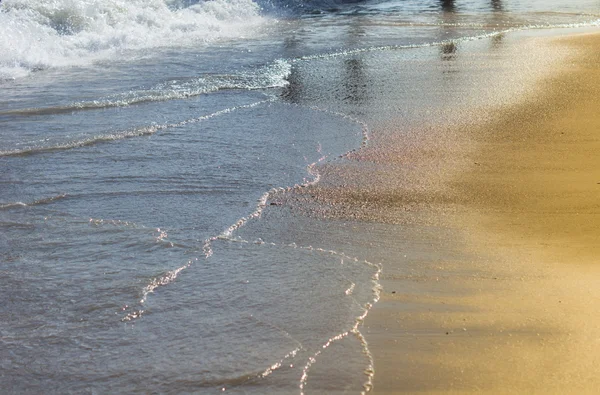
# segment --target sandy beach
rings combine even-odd
[[[397,212],[411,212],[407,207],[420,207],[421,212],[438,218],[437,226],[454,237],[434,235],[425,242],[414,236],[414,242],[427,244],[431,253],[409,263],[410,270],[401,270],[390,261],[384,262],[381,299],[367,318],[365,333],[375,358],[374,394],[410,393],[599,393],[600,381],[597,372],[600,361],[600,191],[600,73],[600,34],[580,34],[567,37],[536,38],[558,51],[567,51],[569,56],[538,82],[534,94],[519,103],[492,110],[484,122],[454,129],[455,140],[466,142],[463,152],[455,146],[429,150],[421,165],[434,162],[449,163],[457,156],[462,158],[459,171],[439,172],[435,187],[421,189],[402,202],[396,200],[393,205]],[[401,177],[408,171],[398,162],[395,175]],[[424,235],[425,224],[417,225]]]
[[[600,159],[600,98],[600,0],[108,0],[0,0],[0,394],[121,394],[336,395],[420,393],[600,394]]]

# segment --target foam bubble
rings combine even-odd
[[[213,42],[220,39],[250,36],[266,19],[260,15],[260,7],[251,0],[212,0],[186,6],[181,2],[158,0],[43,0],[12,0],[2,3],[0,10],[0,79],[18,78],[40,69],[88,64],[97,60],[123,56],[125,51],[156,48],[175,45],[182,46]]]

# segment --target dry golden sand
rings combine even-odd
[[[445,259],[443,254],[457,246],[433,246],[439,254],[425,263],[428,275],[419,275],[417,267],[410,275],[397,275],[392,263],[385,263],[381,300],[370,313],[365,326],[365,334],[375,358],[374,393],[555,393],[600,394],[600,34],[553,39],[557,47],[569,46],[575,54],[566,66],[542,82],[539,94],[532,100],[496,114],[494,121],[469,130],[468,134],[476,149],[465,153],[470,164],[460,175],[449,173],[446,192],[435,202],[439,212],[449,212],[445,220],[464,236],[464,259]],[[410,204],[419,204],[419,195],[415,195]]]

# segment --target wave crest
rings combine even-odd
[[[177,0],[57,0],[47,1],[25,0],[13,0],[0,4],[0,79],[11,79],[26,75],[32,71],[47,68],[89,64],[93,61],[123,55],[123,51],[164,47],[176,44],[182,46],[213,42],[220,39],[252,35],[257,26],[265,22],[265,18],[260,15],[260,7],[251,0],[215,0],[200,2]]]

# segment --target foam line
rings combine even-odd
[[[365,394],[371,391],[373,387],[373,380],[375,372],[373,355],[370,350],[367,340],[360,330],[360,328],[373,306],[379,301],[382,288],[379,281],[382,270],[382,265],[378,263],[374,263],[354,257],[338,251],[310,246],[299,246],[295,243],[285,244],[279,244],[260,240],[254,243],[256,244],[273,247],[291,248],[317,252],[327,255],[333,255],[339,257],[342,265],[347,261],[365,265],[370,267],[375,271],[371,277],[373,298],[370,301],[361,306],[363,313],[356,317],[352,326],[349,330],[339,333],[325,341],[313,355],[309,356],[303,368],[298,387],[301,395],[305,395],[305,391],[309,378],[309,373],[312,367],[318,360],[319,356],[335,342],[342,340],[351,335],[355,337],[360,343],[364,354],[368,362],[363,372],[366,377],[361,394]],[[229,236],[223,236],[218,239],[233,242],[250,243],[249,241]],[[292,356],[289,354],[280,361],[274,364],[274,367],[279,368],[285,359],[295,356],[300,350],[295,349]],[[352,292],[355,288],[355,284],[349,280],[352,284],[345,292],[346,296],[352,297]],[[276,369],[270,370],[268,369],[264,372],[270,374]]]
[[[184,265],[173,270],[168,271],[165,273],[152,279],[143,289],[141,298],[138,303],[142,307],[147,300],[150,293],[152,293],[158,288],[172,283],[182,271],[190,267],[196,258],[194,260],[190,260]],[[124,322],[130,321],[141,317],[145,312],[144,308],[139,308],[127,314],[120,320]],[[125,306],[123,310],[127,309],[130,306]]]
[[[17,207],[30,207],[40,205],[48,204],[58,200],[64,199],[69,196],[66,194],[59,194],[61,195],[52,196],[47,198],[43,198],[35,200],[29,203],[25,203],[20,201],[0,204],[0,209],[7,209]]]
[[[368,362],[364,372],[366,377],[361,394],[369,392],[373,386],[374,366],[374,360],[366,339],[360,331],[360,327],[372,307],[380,298],[381,287],[379,282],[382,266],[365,260],[361,261],[356,257],[349,256],[342,252],[309,246],[301,246],[291,243],[282,247],[289,248],[296,248],[309,251],[338,256],[342,265],[345,260],[366,265],[375,270],[371,278],[373,297],[370,301],[362,305],[363,313],[355,318],[352,328],[328,339],[319,350],[309,357],[303,368],[299,383],[300,394],[304,395],[305,388],[308,381],[310,368],[317,362],[318,358],[330,345],[351,335],[358,339]],[[317,165],[326,160],[328,156],[323,156],[316,161],[307,165],[307,173],[313,178],[309,180],[305,178],[303,183],[285,188],[281,187],[272,189],[264,193],[258,200],[254,211],[247,216],[241,218],[218,235],[210,237],[204,241],[202,248],[206,259],[210,258],[214,253],[212,245],[215,241],[220,240],[248,243],[248,241],[233,236],[235,232],[252,220],[260,217],[266,208],[268,199],[279,193],[287,193],[297,189],[315,185],[320,181],[321,176],[317,169]],[[190,260],[184,265],[161,276],[154,278],[143,290],[139,304],[143,305],[149,296],[156,288],[172,283],[180,273],[191,266],[193,262]],[[312,106],[307,108],[312,110],[334,115],[351,121],[360,125],[363,138],[358,149],[365,147],[369,141],[369,129],[367,123],[343,113]],[[302,344],[298,342],[298,346],[261,373],[258,377],[266,377],[281,367],[286,359],[295,357],[303,348]],[[233,111],[234,109],[226,109],[209,115],[169,125],[170,128],[196,122]],[[121,321],[130,321],[141,317],[145,311],[141,308],[127,314]],[[244,106],[234,108],[250,108],[277,100],[274,98]],[[356,301],[352,295],[356,284],[349,280],[350,286],[345,291],[346,295]],[[277,246],[277,243],[267,243],[259,239],[255,243],[260,245]],[[346,152],[339,156],[341,159],[357,149]],[[320,153],[321,147],[316,150]]]
[[[275,99],[268,99],[249,104],[223,109],[210,114],[182,121],[181,122],[147,126],[110,134],[93,136],[79,140],[43,147],[31,147],[19,149],[0,151],[0,157],[17,156],[21,156],[69,150],[93,145],[138,137],[150,136],[162,130],[180,127],[189,124],[196,123],[233,112],[242,109],[246,109],[256,107],[260,105],[272,102]]]
[[[270,64],[259,68],[253,72],[242,72],[238,74],[226,75],[207,75],[199,77],[182,79],[174,79],[160,83],[153,87],[143,90],[134,90],[109,96],[101,99],[77,102],[62,106],[39,108],[29,108],[4,111],[0,111],[0,115],[31,116],[64,114],[79,111],[93,110],[118,107],[125,107],[144,103],[164,101],[185,99],[223,90],[263,90],[271,88],[283,87],[290,83],[286,80],[291,71],[291,62],[281,59],[277,59]]]
[[[509,28],[473,36],[462,37],[454,39],[419,44],[401,45],[393,45],[377,46],[330,52],[319,54],[303,56],[289,60],[292,63],[307,61],[339,57],[372,52],[398,50],[424,48],[431,47],[444,46],[453,43],[457,43],[480,40],[506,34],[512,32],[543,29],[565,29],[591,27],[600,26],[600,19],[589,22],[562,24],[548,25],[540,24]]]

